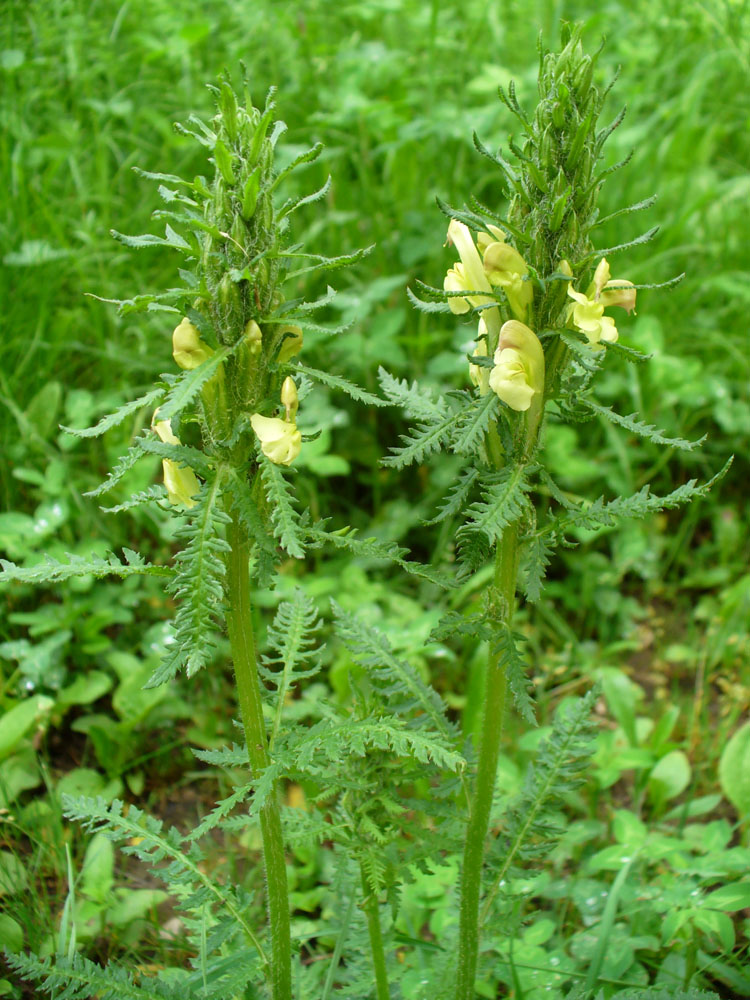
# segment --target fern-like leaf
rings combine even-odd
[[[60,583],[73,578],[92,575],[96,578],[111,576],[123,578],[135,575],[153,575],[171,577],[174,571],[167,567],[146,563],[139,554],[129,549],[124,549],[125,563],[112,553],[105,558],[98,556],[83,557],[75,554],[67,554],[67,562],[61,562],[46,555],[43,562],[27,567],[20,567],[4,559],[0,559],[0,583],[11,582],[27,583],[35,585]]]
[[[392,404],[401,407],[408,418],[426,421],[438,420],[444,413],[445,407],[442,401],[433,399],[431,391],[421,386],[415,381],[410,385],[406,380],[399,380],[380,366],[378,373],[381,388],[388,401]]]
[[[134,442],[120,458],[104,480],[100,485],[84,494],[89,497],[97,497],[108,492],[121,481],[124,476],[129,472],[144,455],[143,443],[150,435],[150,430],[144,430],[142,434],[137,437]]]
[[[699,486],[694,478],[665,496],[658,496],[651,493],[647,484],[637,493],[629,497],[620,497],[606,503],[602,496],[584,509],[572,514],[554,519],[540,531],[541,535],[552,533],[557,540],[574,528],[593,529],[612,526],[622,519],[639,519],[666,509],[673,509],[693,500],[705,497],[714,485],[725,476],[734,459],[730,458],[723,468],[711,480]]]
[[[90,1000],[94,996],[99,1000],[182,1000],[186,995],[183,989],[153,979],[141,978],[137,985],[131,974],[113,963],[104,968],[78,955],[71,959],[61,956],[54,958],[41,959],[33,955],[7,954],[5,961],[25,979],[38,982],[42,992],[58,1000]]]
[[[637,414],[632,414],[624,416],[617,413],[610,408],[599,404],[589,397],[581,401],[590,411],[631,432],[652,442],[686,451],[692,451],[700,447],[706,439],[705,435],[698,440],[690,441],[678,437],[674,438],[666,436],[664,431],[637,419]]]
[[[501,624],[493,623],[493,631],[492,650],[498,661],[498,668],[504,671],[517,708],[521,716],[532,725],[536,725],[536,720],[533,704],[528,691],[528,682],[525,672],[523,659],[518,650],[519,643],[523,641],[523,636],[515,632],[505,623]]]
[[[358,538],[355,529],[348,527],[331,532],[324,529],[325,522],[318,522],[308,530],[308,538],[314,546],[329,544],[336,548],[345,550],[362,559],[391,562],[399,566],[407,572],[444,588],[454,587],[453,581],[438,571],[426,565],[403,558],[408,554],[408,550],[394,543],[389,543],[373,538]]]
[[[433,525],[458,515],[463,509],[475,483],[479,475],[478,470],[472,466],[463,470],[456,483],[445,497],[443,503],[438,512],[433,518],[426,522],[429,525]]]
[[[314,634],[320,624],[314,603],[298,588],[290,601],[281,602],[268,633],[268,640],[272,652],[263,657],[261,668],[263,679],[275,688],[274,705],[274,722],[270,737],[270,747],[272,748],[279,731],[283,706],[296,683],[303,679],[313,677],[320,669],[319,652]]]
[[[498,407],[498,397],[493,393],[488,393],[482,397],[473,397],[469,405],[456,416],[454,429],[451,442],[451,447],[454,452],[461,454],[470,454],[476,452],[484,437],[491,421],[495,415]]]
[[[159,421],[167,420],[177,414],[191,402],[204,386],[216,373],[231,352],[230,348],[223,348],[216,351],[206,360],[196,368],[182,372],[174,381],[168,393],[165,401],[159,408]]]
[[[174,643],[169,646],[162,663],[148,682],[147,687],[155,687],[172,677],[181,666],[190,677],[209,662],[215,648],[215,627],[223,609],[223,579],[226,569],[224,558],[229,546],[221,534],[222,527],[229,522],[229,517],[219,506],[224,477],[221,472],[202,487],[195,507],[191,509],[189,522],[177,534],[186,540],[186,545],[175,557],[176,573],[168,588],[180,604],[174,622]]]
[[[289,366],[291,370],[300,372],[306,375],[311,379],[334,389],[341,390],[352,398],[366,404],[381,407],[387,405],[385,401],[340,376],[309,367],[300,363]]]
[[[157,400],[162,398],[165,390],[161,387],[157,387],[135,400],[129,402],[120,407],[114,412],[104,417],[93,427],[82,429],[71,428],[61,424],[61,429],[67,433],[80,438],[89,438],[102,435],[112,428],[122,423],[125,419],[144,407],[152,407]]]
[[[458,530],[459,545],[464,546],[471,535],[483,535],[489,545],[501,540],[504,529],[521,517],[528,502],[527,494],[531,487],[529,481],[530,470],[528,466],[521,464],[507,467],[496,474],[482,477],[484,487],[481,500],[474,503],[468,510],[469,520]]]
[[[289,484],[278,466],[259,453],[260,467],[274,531],[282,547],[294,558],[304,558],[304,534],[299,517],[293,505],[293,499]]]
[[[165,443],[153,435],[138,439],[138,445],[142,451],[175,462],[179,465],[189,467],[203,477],[208,479],[211,475],[211,463],[204,453],[198,449],[186,445]]]
[[[154,866],[151,870],[172,890],[179,890],[186,908],[208,903],[230,914],[264,962],[265,955],[235,891],[214,881],[204,870],[204,856],[198,846],[184,838],[173,828],[165,831],[163,823],[132,805],[126,807],[122,801],[116,799],[110,804],[102,798],[74,798],[63,796],[64,813],[69,819],[80,822],[92,832],[102,832],[110,839],[119,844],[122,851]]]
[[[521,582],[526,599],[534,603],[539,601],[551,555],[553,547],[549,540],[537,534],[530,537],[523,548],[521,558]]]
[[[494,877],[482,910],[482,921],[487,917],[493,899],[502,886],[506,884],[509,872],[524,860],[537,862],[545,856],[551,845],[551,835],[557,831],[549,816],[552,806],[568,793],[579,787],[595,749],[595,732],[592,714],[595,696],[593,691],[558,711],[549,736],[540,745],[537,758],[527,775],[523,789],[507,806],[503,822],[503,832],[491,849],[491,861]]]
[[[455,729],[447,718],[443,701],[434,689],[426,684],[410,664],[396,656],[385,634],[365,624],[332,601],[337,633],[354,657],[368,672],[374,681],[381,689],[387,704],[392,707],[398,704],[400,712],[418,711],[429,718],[438,732],[451,743],[455,738]]]
[[[99,506],[103,512],[112,514],[124,512],[147,504],[167,500],[167,492],[164,486],[160,484],[156,484],[143,491],[133,495],[127,500],[120,504],[111,507]]]
[[[439,450],[442,444],[450,440],[455,422],[455,417],[452,413],[420,423],[406,434],[401,436],[403,442],[402,446],[391,449],[392,454],[381,460],[381,465],[399,469],[415,463],[421,463],[428,457]]]

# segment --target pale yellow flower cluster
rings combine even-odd
[[[605,308],[616,306],[623,308],[628,312],[634,311],[636,302],[636,290],[632,283],[626,279],[611,279],[609,265],[604,257],[597,267],[593,280],[586,293],[576,292],[570,283],[568,287],[568,296],[574,300],[568,311],[568,321],[585,334],[590,344],[600,346],[602,342],[615,343],[618,338],[618,332],[614,321],[611,317],[603,315]],[[564,259],[559,267],[562,273],[572,276],[570,265]]]
[[[453,313],[462,314],[483,305],[474,357],[488,357],[488,344],[497,337],[492,367],[470,364],[469,377],[482,396],[491,390],[512,409],[521,412],[540,407],[544,389],[544,358],[542,346],[537,336],[524,322],[533,298],[532,282],[523,279],[528,275],[528,267],[518,251],[506,243],[503,231],[492,225],[488,226],[488,233],[479,233],[476,246],[468,227],[453,219],[448,228],[448,241],[458,249],[460,260],[447,273],[444,283],[444,290],[480,293],[448,297],[448,303]],[[500,326],[500,313],[491,294],[493,288],[503,288],[512,313],[516,318]]]
[[[298,398],[295,383],[291,377],[287,377],[282,385],[281,401],[285,408],[285,418],[267,417],[255,412],[249,419],[265,456],[277,464],[290,465],[299,455],[301,447],[301,435],[296,425]],[[178,366],[184,370],[196,369],[214,354],[213,349],[203,341],[197,328],[188,318],[183,318],[172,334],[173,357]],[[195,506],[201,484],[193,470],[171,459],[164,459],[162,464],[164,481],[170,503],[187,508]],[[299,326],[286,325],[278,333],[283,337],[276,361],[286,363],[302,349],[303,333]],[[250,320],[244,331],[247,350],[251,357],[257,357],[263,349],[263,334],[257,322]],[[180,445],[180,439],[173,433],[170,421],[159,421],[158,410],[153,414],[152,429],[165,444]],[[221,370],[211,381],[224,378]]]

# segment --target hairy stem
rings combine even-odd
[[[386,967],[386,963],[379,914],[379,909],[377,895],[372,892],[365,876],[364,870],[361,868],[363,896],[363,906],[367,923],[376,982],[376,994],[377,1000],[389,1000],[390,996]]]
[[[474,986],[479,946],[479,909],[484,851],[496,776],[506,699],[507,687],[506,675],[497,658],[491,655],[488,662],[483,716],[479,747],[477,775],[469,812],[464,851],[461,886],[458,968],[455,1000],[475,1000]],[[503,621],[509,624],[513,616],[518,558],[518,523],[508,526],[496,551],[495,566],[495,584]]]
[[[227,561],[227,594],[229,607],[227,619],[238,697],[246,739],[251,773],[256,776],[269,762],[266,731],[263,716],[250,597],[249,542],[235,515],[228,530],[228,539],[231,549]],[[261,810],[260,819],[266,877],[271,946],[271,960],[269,974],[273,1000],[292,1000],[290,924],[286,867],[280,813],[277,797],[272,792]]]

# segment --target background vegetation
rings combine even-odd
[[[498,201],[497,177],[472,148],[472,129],[491,147],[504,143],[511,124],[495,90],[514,78],[522,104],[535,102],[537,34],[554,46],[560,19],[583,20],[589,49],[608,39],[597,70],[603,83],[621,68],[609,111],[629,110],[608,146],[612,163],[634,149],[632,160],[605,187],[603,212],[659,193],[650,218],[663,226],[655,241],[628,253],[612,272],[640,283],[687,275],[673,291],[639,293],[638,316],[621,324],[622,341],[655,354],[649,365],[613,367],[600,384],[600,399],[625,414],[636,411],[671,434],[708,438],[701,452],[662,454],[596,420],[576,427],[548,426],[545,452],[559,483],[575,494],[610,496],[649,483],[661,494],[692,477],[707,478],[734,452],[735,464],[719,490],[691,509],[588,538],[553,568],[549,601],[521,616],[544,724],[566,694],[602,681],[600,748],[591,782],[564,809],[569,834],[551,860],[537,919],[516,949],[521,985],[500,961],[486,996],[505,983],[522,992],[568,988],[590,963],[602,898],[616,868],[610,846],[647,842],[621,903],[602,971],[613,983],[697,983],[748,997],[746,897],[725,919],[695,916],[689,893],[717,886],[747,840],[750,802],[719,780],[719,756],[750,705],[747,500],[750,362],[747,334],[750,128],[750,10],[738,0],[609,0],[595,8],[579,3],[384,0],[181,4],[168,0],[9,2],[0,29],[0,237],[2,305],[0,547],[16,562],[134,544],[158,560],[173,544],[169,528],[151,511],[108,517],[82,492],[96,485],[141,425],[124,423],[101,442],[74,441],[58,425],[84,426],[151,383],[154,373],[171,369],[171,317],[158,312],[123,318],[93,297],[124,298],[174,284],[176,259],[161,250],[127,251],[108,232],[145,232],[159,196],[130,169],[204,173],[196,146],[172,130],[172,121],[211,113],[206,83],[245,61],[256,99],[277,85],[288,158],[317,139],[327,148],[304,180],[307,188],[333,174],[331,194],[298,221],[299,237],[331,256],[375,243],[373,255],[338,278],[331,316],[351,322],[349,332],[305,347],[307,359],[375,390],[378,365],[428,384],[463,384],[469,330],[453,317],[417,314],[404,291],[415,275],[438,285],[451,258],[435,196],[459,205],[471,191],[491,206]],[[166,637],[167,598],[153,579],[122,584],[85,580],[43,592],[10,589],[0,635],[0,838],[0,941],[54,952],[61,926],[74,919],[80,946],[97,959],[133,953],[145,967],[174,962],[180,930],[156,885],[59,820],[62,791],[123,796],[185,829],[206,812],[228,776],[193,759],[189,746],[212,748],[233,739],[231,689],[224,664],[163,689],[141,691]],[[451,533],[416,527],[455,473],[448,458],[405,474],[379,468],[378,461],[404,428],[394,409],[371,411],[365,423],[349,399],[317,390],[303,407],[306,430],[323,430],[298,460],[297,495],[314,513],[408,546],[420,560],[452,561]],[[303,583],[327,620],[330,599],[387,629],[397,649],[431,677],[471,733],[483,653],[428,640],[446,605],[470,609],[473,593],[442,594],[379,565],[321,556]],[[426,934],[438,948],[455,861],[447,857],[434,878],[409,887],[396,927],[410,975],[403,996],[418,997],[420,951],[408,943]],[[331,877],[323,848],[300,861],[293,899],[300,925],[323,903],[316,882]],[[332,642],[311,699],[348,698],[349,654]],[[503,760],[509,790],[517,786],[537,733],[516,740],[512,723]],[[235,874],[251,844],[219,844],[213,864]],[[628,217],[602,227],[600,246],[621,242],[640,230]],[[574,876],[572,897],[559,904],[559,883]],[[159,462],[123,490],[154,481]],[[285,578],[291,591],[301,570],[290,561]],[[279,595],[263,592],[255,603],[271,609]],[[686,913],[664,932],[665,914]],[[0,995],[22,995],[6,980]]]

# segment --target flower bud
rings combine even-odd
[[[286,419],[289,423],[294,421],[298,410],[299,402],[296,384],[291,376],[287,376],[282,384],[281,393],[281,401],[285,408],[286,412]]]
[[[581,97],[587,94],[590,88],[593,76],[593,62],[590,56],[586,55],[582,59],[575,71],[573,79],[573,83],[576,90]]]
[[[231,186],[235,185],[236,180],[233,167],[233,156],[221,139],[217,139],[214,149],[214,159],[217,167],[226,183]]]
[[[163,459],[162,465],[164,482],[167,492],[169,502],[176,506],[184,506],[191,509],[196,503],[195,496],[200,492],[200,483],[192,469],[170,459]],[[152,422],[152,428],[164,444],[179,445],[180,441],[172,431],[170,421],[157,421],[158,409],[154,414]]]
[[[262,337],[262,332],[259,326],[255,320],[250,320],[246,325],[244,332],[245,341],[250,355],[255,357],[261,352],[263,344]]]
[[[173,332],[172,339],[174,360],[181,369],[190,370],[197,368],[213,354],[213,350],[201,339],[198,329],[187,318],[183,319]]]
[[[281,327],[279,334],[283,338],[277,359],[279,363],[285,363],[295,356],[301,351],[303,344],[303,331],[299,326],[293,325],[286,325]]]
[[[245,182],[243,190],[242,207],[242,215],[245,220],[249,220],[254,215],[258,198],[260,175],[259,171],[256,167],[248,176]]]
[[[274,464],[289,465],[298,457],[301,449],[301,435],[293,422],[288,422],[279,418],[269,418],[256,413],[251,416],[250,420],[254,431],[260,442],[263,454]]]

